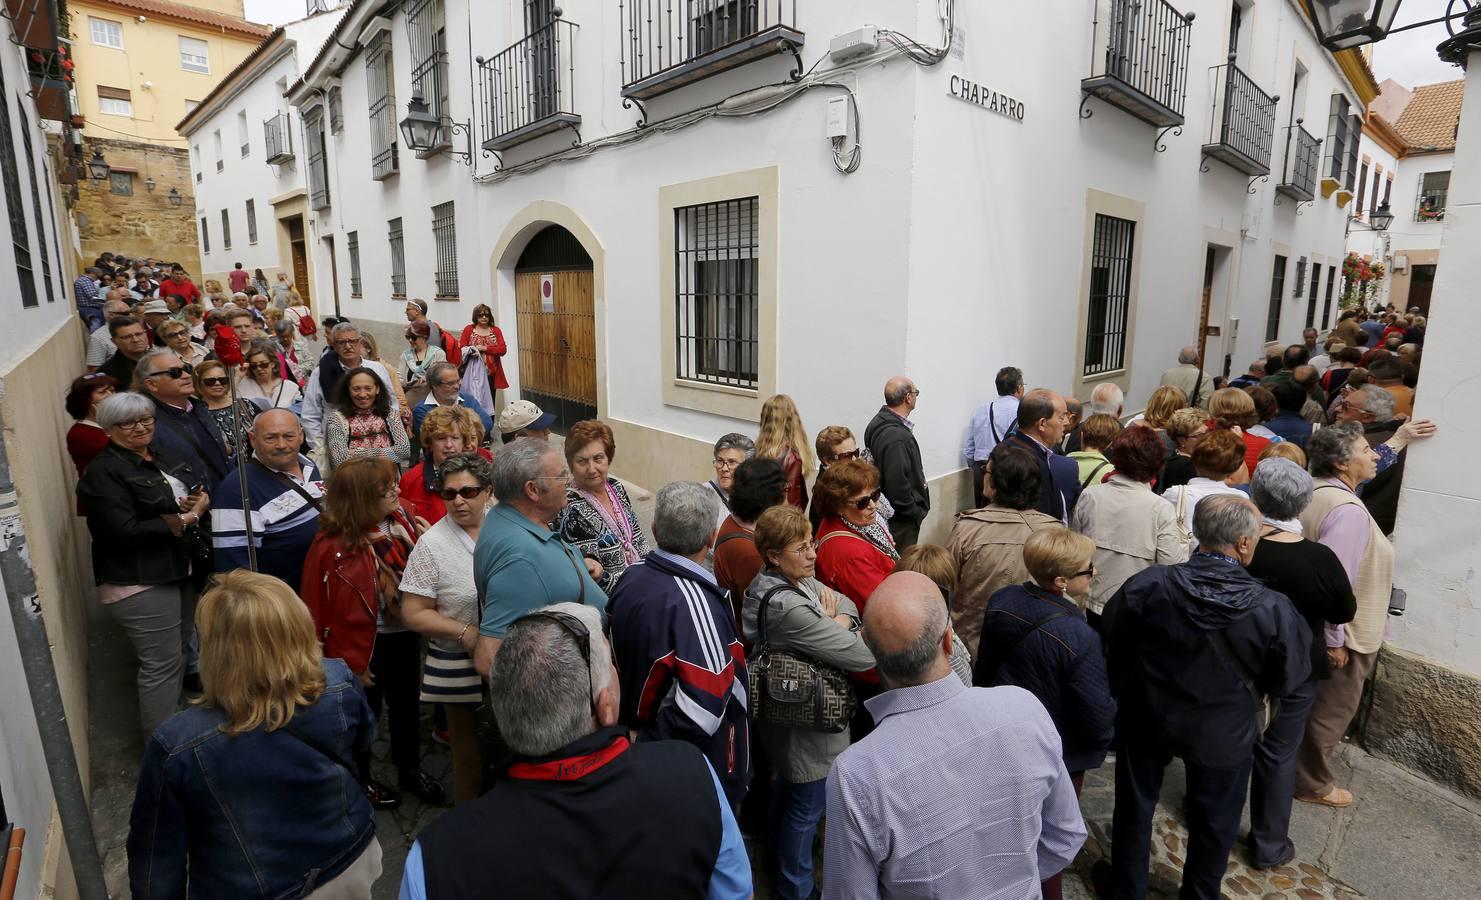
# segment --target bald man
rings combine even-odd
[[[864,702],[877,728],[837,758],[827,780],[824,898],[914,895],[925,882],[937,897],[1040,896],[1040,882],[1067,867],[1087,837],[1072,781],[1061,760],[1061,741],[1047,712],[1032,694],[1018,687],[968,688],[950,670],[952,635],[945,601],[935,583],[920,573],[896,572],[881,582],[866,604],[864,636],[887,691]],[[1011,758],[1011,767],[992,763]]]
[[[884,404],[865,430],[865,442],[881,474],[880,488],[896,511],[888,524],[897,549],[902,551],[917,542],[920,526],[931,508],[919,445],[913,435],[914,424],[909,418],[917,406],[920,391],[911,379],[899,374],[888,380],[884,390]]]
[[[244,504],[240,472],[234,467],[210,494],[212,501],[212,530],[217,572],[249,567],[246,513],[250,512],[251,544],[256,548],[257,571],[278,577],[297,591],[307,551],[318,529],[325,481],[310,459],[300,453],[304,433],[297,416],[288,409],[270,409],[255,416],[249,434],[255,458],[245,463],[247,491]]]

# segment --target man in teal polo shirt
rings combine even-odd
[[[493,463],[493,490],[499,504],[490,510],[481,528],[475,549],[474,569],[482,615],[475,655],[475,669],[486,678],[508,626],[527,612],[556,603],[575,602],[605,610],[608,599],[593,579],[602,573],[597,561],[585,559],[548,527],[564,507],[571,475],[559,451],[549,443],[525,438],[501,448]]]

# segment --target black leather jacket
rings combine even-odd
[[[155,452],[152,462],[111,443],[89,465],[76,489],[85,506],[92,547],[94,573],[97,582],[123,585],[162,584],[188,577],[193,548],[203,540],[198,529],[189,527],[181,538],[174,536],[162,515],[180,511],[165,472],[189,487],[199,480],[189,465]]]

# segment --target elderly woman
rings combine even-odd
[[[877,514],[880,491],[880,472],[871,464],[855,458],[831,465],[815,485],[814,504],[823,514],[817,532],[817,578],[825,585],[854,600],[861,613],[869,597],[882,580],[894,570],[899,558],[892,536]]]
[[[361,688],[343,661],[323,658],[308,611],[282,580],[238,569],[222,575],[202,597],[197,614],[203,694],[197,703],[166,721],[145,745],[127,845],[131,891],[135,897],[248,897],[367,898],[382,866],[371,808],[359,790],[348,760],[370,749],[376,728]]]
[[[192,371],[206,359],[207,352],[203,346],[193,341],[189,324],[181,320],[170,319],[161,324],[156,331],[156,337],[169,349],[178,355],[188,370]]]
[[[1107,458],[1105,451],[1121,432],[1122,427],[1116,417],[1108,414],[1096,414],[1087,418],[1081,425],[1080,434],[1081,449],[1068,454],[1069,458],[1077,462],[1080,487],[1082,492],[1092,485],[1101,483],[1113,473],[1112,462]]]
[[[446,798],[443,786],[421,769],[420,720],[417,688],[420,659],[420,639],[403,622],[400,584],[409,556],[426,524],[407,515],[398,502],[395,464],[382,457],[362,457],[347,460],[329,480],[319,530],[305,557],[300,589],[326,655],[343,659],[365,688],[374,722],[385,706],[389,720],[391,761],[398,771],[399,787],[434,805]],[[371,778],[369,752],[361,752],[355,758],[361,784],[372,806],[379,810],[398,808],[402,799],[395,790]]]
[[[755,455],[755,443],[747,436],[737,433],[729,433],[720,438],[715,444],[713,450],[712,464],[715,471],[715,478],[706,483],[714,491],[721,501],[718,525],[722,525],[731,512],[731,492],[733,488],[735,471],[740,464]]]
[[[188,464],[151,450],[155,429],[155,405],[151,399],[139,393],[118,393],[104,399],[96,418],[111,440],[88,465],[77,486],[77,495],[86,510],[98,599],[131,640],[140,664],[137,675],[140,723],[147,736],[176,711],[183,681],[186,644],[190,633],[188,582],[192,559],[209,548],[209,539],[198,526],[211,504],[199,478]]]
[[[1195,507],[1200,499],[1217,494],[1230,494],[1244,496],[1244,492],[1232,486],[1244,471],[1246,446],[1240,435],[1228,430],[1219,430],[1206,435],[1193,452],[1192,461],[1198,474],[1185,485],[1170,487],[1161,495],[1163,500],[1173,506],[1180,538],[1190,551],[1196,546],[1192,525]]]
[[[427,320],[419,320],[409,324],[404,333],[408,346],[402,353],[400,374],[404,384],[408,403],[412,409],[424,401],[429,391],[428,370],[434,364],[446,361],[446,355],[441,347],[429,346],[431,326]]]
[[[1125,429],[1107,448],[1116,472],[1104,483],[1092,486],[1082,494],[1072,517],[1072,528],[1094,542],[1095,573],[1086,606],[1088,620],[1098,631],[1101,613],[1105,604],[1127,579],[1151,565],[1171,565],[1188,559],[1188,550],[1180,537],[1174,509],[1151,490],[1162,464],[1164,448],[1159,436],[1149,427],[1135,426]]]
[[[763,642],[773,650],[789,651],[849,673],[872,670],[875,660],[861,638],[862,620],[853,601],[822,585],[815,577],[816,556],[806,515],[794,505],[782,504],[762,512],[755,530],[755,546],[765,565],[746,591],[743,610],[744,637],[754,645]],[[826,779],[834,759],[850,745],[849,730],[831,733],[759,722],[756,727],[775,769],[771,806],[775,830],[770,845],[778,871],[778,894],[787,900],[803,900],[813,894],[813,839],[824,812]],[[765,635],[761,630],[760,610],[765,603]]]
[[[476,414],[466,407],[435,407],[423,420],[420,438],[423,451],[422,460],[402,475],[399,488],[402,504],[416,516],[434,525],[446,514],[446,506],[436,486],[438,468],[448,459],[459,454],[476,452],[490,462],[492,457],[487,450],[480,448],[485,431]]]
[[[952,599],[953,628],[976,659],[978,636],[990,596],[1000,588],[1024,581],[1028,575],[1023,563],[1022,546],[1033,532],[1060,524],[1059,520],[1037,510],[1042,485],[1038,460],[1028,451],[1014,445],[998,444],[985,464],[984,480],[989,506],[959,514],[945,546],[955,559],[959,574],[958,590]]]
[[[1167,432],[1172,415],[1178,410],[1187,407],[1187,397],[1180,388],[1170,385],[1165,385],[1155,389],[1149,398],[1141,423],[1153,429],[1162,441],[1169,456],[1176,451],[1176,445]]]
[[[867,448],[859,447],[854,434],[846,426],[832,425],[821,429],[813,443],[817,454],[818,471],[817,478],[821,478],[830,465],[847,460],[858,459],[873,464],[873,459]],[[880,494],[877,513],[882,522],[887,523],[894,513],[887,498]],[[808,513],[815,534],[822,519],[822,511],[815,500],[809,504]]]
[[[298,385],[293,381],[283,377],[281,359],[273,342],[260,338],[244,348],[245,372],[238,380],[238,396],[250,400],[259,400],[270,408],[291,408],[302,399]]]
[[[1210,431],[1207,414],[1204,410],[1194,407],[1186,407],[1173,413],[1169,420],[1166,433],[1174,446],[1173,455],[1167,459],[1153,489],[1161,493],[1174,486],[1185,484],[1197,475],[1190,456],[1196,446]]]
[[[1255,747],[1250,792],[1250,856],[1256,868],[1271,868],[1289,863],[1296,853],[1288,834],[1296,775],[1297,754],[1319,683],[1329,677],[1330,668],[1324,632],[1326,625],[1341,625],[1353,619],[1357,605],[1348,577],[1337,555],[1327,546],[1304,538],[1299,517],[1313,498],[1313,479],[1301,466],[1287,459],[1265,459],[1258,464],[1251,485],[1251,496],[1263,518],[1261,537],[1247,570],[1289,599],[1312,631],[1311,676],[1280,700],[1279,715]]]
[[[273,339],[278,352],[286,363],[294,380],[301,386],[316,361],[313,353],[308,348],[306,343],[300,338],[297,325],[285,318],[275,323],[272,328]]]
[[[1215,430],[1228,430],[1239,436],[1245,448],[1244,460],[1248,471],[1252,472],[1258,460],[1259,453],[1270,443],[1269,439],[1252,433],[1251,429],[1258,425],[1260,418],[1253,398],[1244,390],[1233,388],[1223,388],[1214,392],[1209,403],[1209,415],[1213,422]]]
[[[400,584],[403,620],[409,628],[429,639],[422,677],[421,702],[442,704],[447,717],[448,736],[453,758],[453,792],[456,803],[476,799],[482,788],[482,768],[475,713],[482,701],[481,681],[470,655],[478,640],[478,598],[473,569],[474,549],[484,517],[492,502],[492,467],[489,461],[474,453],[461,453],[444,458],[437,468],[436,489],[447,514],[422,535],[411,552]],[[458,409],[475,421],[470,411]]]
[[[209,359],[198,365],[194,373],[196,393],[215,422],[226,444],[229,454],[235,456],[238,445],[237,425],[241,428],[241,443],[247,456],[251,456],[251,447],[246,434],[259,408],[249,400],[239,397],[233,402],[229,384],[230,375],[225,365],[217,359]]]
[[[409,442],[401,417],[392,414],[389,391],[374,370],[362,366],[351,369],[339,383],[330,402],[330,408],[325,417],[325,445],[331,466],[337,467],[353,457],[382,457],[401,465],[407,464],[409,457]]]
[[[787,502],[800,509],[806,509],[808,505],[806,474],[813,466],[812,450],[808,447],[805,430],[795,403],[789,395],[777,394],[765,401],[760,414],[756,453],[758,457],[776,459],[781,463],[787,476]]]
[[[502,331],[495,323],[491,307],[481,303],[473,307],[470,324],[464,327],[460,337],[460,346],[466,349],[478,349],[488,372],[490,396],[495,400],[495,408],[502,408],[504,404],[497,391],[506,390],[509,385],[502,363],[502,358],[509,350]],[[469,354],[464,353],[465,361]]]
[[[67,449],[80,477],[85,471],[88,465],[110,442],[108,432],[97,422],[98,408],[103,401],[114,394],[118,383],[112,376],[97,373],[80,376],[72,382],[65,397],[64,408],[74,421],[66,435]]]
[[[606,592],[610,591],[623,571],[648,553],[650,547],[624,486],[608,474],[616,450],[612,430],[603,422],[594,419],[574,423],[566,435],[564,449],[573,480],[567,491],[567,504],[551,527],[562,539],[578,550],[584,558],[595,560],[603,568],[597,584]]]
[[[1325,641],[1331,666],[1330,677],[1319,684],[1297,760],[1295,792],[1297,799],[1330,806],[1346,806],[1352,803],[1352,793],[1338,786],[1328,761],[1358,708],[1364,683],[1374,668],[1382,641],[1392,589],[1394,548],[1356,493],[1358,486],[1376,476],[1379,456],[1365,439],[1360,423],[1342,422],[1314,432],[1306,448],[1314,486],[1312,500],[1298,516],[1304,538],[1328,546],[1340,561],[1356,597],[1356,611],[1350,623],[1325,628]]]

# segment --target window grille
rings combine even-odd
[[[210,243],[209,236],[208,221],[206,217],[202,216],[199,220],[201,236],[202,253],[210,253]]]
[[[43,245],[43,271],[47,272],[51,253],[55,253],[59,266],[62,265],[63,256],[58,242],[60,233],[57,223],[55,208],[55,197],[52,185],[52,179],[44,169],[42,179],[46,187],[47,207],[51,224],[51,242],[47,241],[44,235],[40,235],[41,229],[37,228]],[[54,301],[48,286],[48,302]],[[48,274],[48,283],[50,278]]]
[[[1329,266],[1324,296],[1322,318],[1322,328],[1328,327],[1330,323],[1330,316],[1333,300],[1334,286],[1337,276],[1337,270],[1335,266]]]
[[[1287,257],[1280,255],[1275,255],[1267,320],[1265,338],[1266,342],[1278,340],[1279,326],[1287,262]]]
[[[378,179],[398,172],[398,125],[395,119],[396,113],[394,86],[394,75],[391,34],[383,29],[372,40],[367,50],[366,69],[367,73],[373,177]]]
[[[18,282],[23,308],[39,306],[31,258],[29,238],[17,165],[17,155],[12,151],[14,146],[14,132],[10,120],[7,90],[0,84],[0,177],[3,181]],[[38,218],[38,232],[41,225]]]
[[[346,245],[350,264],[350,288],[352,297],[362,297],[362,282],[358,235],[357,231],[348,232]]]
[[[306,137],[310,200],[310,207],[315,210],[327,208],[331,202],[327,170],[323,116],[323,108],[317,108],[303,115],[302,119]]]
[[[1360,116],[1354,115],[1349,117],[1349,124],[1348,128],[1349,140],[1347,150],[1347,165],[1344,186],[1349,193],[1355,190],[1361,139],[1362,121]]]
[[[255,200],[250,198],[245,201],[246,222],[247,226],[249,244],[256,245],[258,238],[255,208]]]
[[[1304,325],[1308,328],[1313,326],[1315,319],[1316,306],[1322,270],[1320,264],[1313,263],[1311,267],[1311,282]]]
[[[1135,222],[1097,213],[1094,228],[1083,371],[1085,377],[1124,368],[1135,229]]]
[[[390,255],[392,297],[402,300],[406,295],[406,279],[402,219],[398,217],[388,221],[388,240]]]
[[[445,122],[450,121],[449,75],[446,48],[445,10],[443,0],[405,0],[412,67],[411,71],[413,88],[419,89],[431,115]],[[450,134],[445,126],[441,131],[440,144],[450,143]]]
[[[222,209],[220,214],[222,227],[222,245],[224,250],[230,250],[232,246],[230,223],[228,210]]]
[[[433,207],[432,212],[432,226],[436,255],[435,279],[438,298],[456,298],[459,294],[456,228],[454,202],[450,201]]]
[[[1299,299],[1303,297],[1307,267],[1307,258],[1303,256],[1298,259],[1296,267],[1295,278],[1293,286],[1293,299]]]
[[[676,291],[675,303],[676,377],[687,380],[750,389],[757,388],[759,310],[758,279],[758,198],[753,196],[675,209]]]

